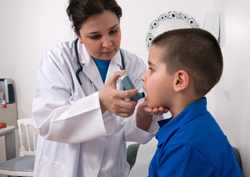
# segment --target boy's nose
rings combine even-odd
[[[146,73],[146,71],[142,76],[141,78],[144,83],[146,80],[146,76],[145,78]]]

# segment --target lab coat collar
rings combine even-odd
[[[94,61],[87,51],[85,45],[80,43],[78,40],[78,47],[77,45],[78,51],[78,53],[80,62],[83,66],[83,71],[87,76],[90,80],[90,81],[94,83],[94,84],[97,88],[99,90],[104,86],[104,82],[103,84],[102,79],[98,69]],[[106,78],[105,83],[110,79],[115,71],[120,71],[122,68],[121,56],[120,51],[115,54],[115,56],[111,59],[110,63]],[[119,89],[120,86],[118,86]],[[121,84],[117,84],[119,85]]]

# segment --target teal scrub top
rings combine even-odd
[[[110,60],[102,60],[94,59],[93,57],[93,59],[95,62],[100,73],[103,83],[105,83],[106,77],[110,62]]]

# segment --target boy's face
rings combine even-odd
[[[143,88],[147,93],[147,97],[144,99],[148,102],[148,106],[152,108],[156,108],[163,107],[168,108],[171,106],[170,103],[174,94],[173,83],[174,85],[174,75],[170,75],[167,73],[166,64],[162,61],[163,55],[163,49],[154,45],[153,45],[149,53],[148,61],[149,67],[142,77],[142,79],[144,82]]]

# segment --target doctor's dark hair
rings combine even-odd
[[[96,14],[100,14],[104,12],[105,10],[109,10],[115,13],[119,21],[120,21],[120,17],[122,16],[122,10],[115,0],[69,0],[69,4],[66,10],[67,14],[69,18],[72,23],[72,27],[75,28],[77,34],[80,36],[80,34],[79,30],[80,30],[83,23],[91,16]]]
[[[207,31],[201,29],[194,28],[190,28],[186,29],[179,29],[165,32],[154,39],[151,46],[160,47],[163,51],[162,61],[166,63],[167,73],[171,75],[180,70],[186,71],[190,77],[194,80],[194,90],[197,96],[203,96],[207,94],[219,81],[222,74],[223,68],[223,58],[220,46],[215,37]]]

